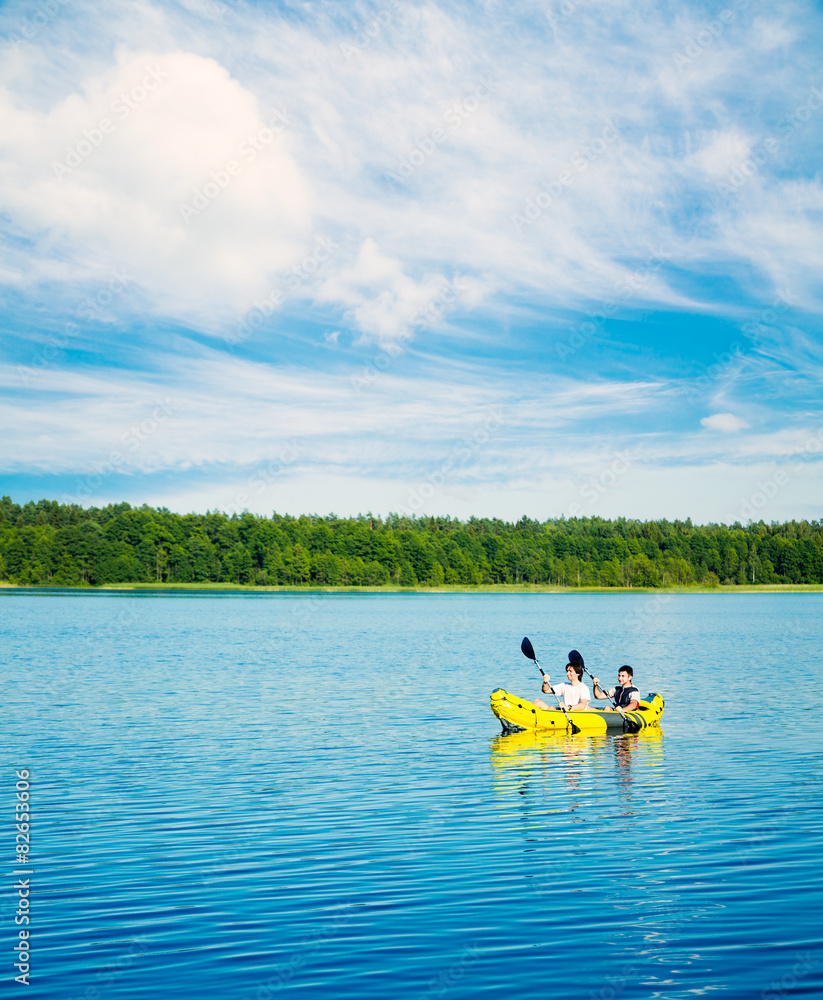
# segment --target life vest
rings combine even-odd
[[[631,686],[628,688],[618,687],[615,691],[614,698],[615,708],[624,708],[628,706],[632,700],[640,700],[640,691],[635,687]]]

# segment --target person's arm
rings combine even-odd
[[[593,679],[593,691],[595,699],[603,699],[610,700],[612,696],[601,689],[599,679],[595,677]]]
[[[566,686],[562,682],[556,689],[550,685],[548,675],[544,676],[543,687],[542,689],[544,693],[552,693],[563,708],[568,710],[565,694],[566,694]]]
[[[572,689],[578,691],[579,691],[579,701],[571,709],[571,711],[584,711],[588,710],[589,703],[591,699],[590,691],[586,685],[581,684]]]
[[[637,695],[633,695],[629,705],[625,707],[624,711],[635,711],[639,706],[639,699]]]
[[[555,689],[550,684],[550,680],[549,675],[544,675],[542,688],[542,692],[546,694],[550,693],[554,695],[561,704],[565,705],[565,696],[561,697]],[[562,684],[557,687],[562,688]]]

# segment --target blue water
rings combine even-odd
[[[352,998],[650,998],[823,996],[821,782],[823,595],[153,595],[1,592],[0,613],[4,654],[1,795],[7,809],[0,977],[24,996],[91,1000],[182,996],[264,1000],[277,996]],[[594,673],[611,680],[622,663],[633,664],[638,685],[667,699],[661,727],[632,737],[504,736],[487,703],[498,685],[530,697],[539,695],[540,675],[518,650],[522,635],[529,634],[545,668],[560,680],[567,650],[577,647]],[[31,987],[14,985],[14,769],[32,770]]]

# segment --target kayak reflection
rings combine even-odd
[[[575,810],[588,798],[596,798],[603,794],[606,784],[612,786],[616,783],[627,793],[639,770],[658,765],[663,761],[663,733],[658,725],[648,727],[637,734],[591,735],[572,735],[560,732],[528,731],[496,736],[490,742],[490,760],[495,772],[494,790],[499,794],[499,805],[512,807],[522,803],[522,797],[546,799],[547,812]],[[571,802],[558,793],[562,791],[574,793]]]

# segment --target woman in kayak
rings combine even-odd
[[[569,663],[566,667],[568,683],[562,683],[553,688],[550,684],[549,674],[544,676],[542,689],[543,693],[553,693],[561,702],[567,710],[586,710],[591,699],[591,694],[588,687],[582,683],[583,671],[582,665],[575,663]],[[548,705],[540,699],[535,699],[534,704],[537,708],[546,709],[553,707]]]

